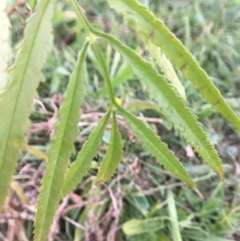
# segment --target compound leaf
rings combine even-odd
[[[183,99],[176,94],[171,85],[167,83],[165,79],[161,76],[157,72],[150,63],[141,58],[134,50],[123,44],[116,38],[108,34],[98,31],[91,27],[82,11],[74,0],[72,0],[74,7],[79,18],[90,32],[95,35],[104,39],[116,50],[120,52],[125,60],[132,66],[135,73],[143,80],[149,91],[153,96],[166,116],[172,121],[175,127],[195,149],[204,160],[210,165],[223,181],[224,177],[224,174],[220,159],[216,151],[207,136],[205,132],[204,132],[189,108],[185,106]],[[128,2],[132,2],[132,0]]]
[[[196,118],[192,113],[190,109],[186,106],[182,98],[177,95],[170,84],[167,83],[165,79],[155,70],[151,64],[143,59],[134,51],[130,48],[123,44],[118,40],[112,36],[98,31],[94,30],[94,34],[99,36],[108,41],[115,49],[121,53],[124,58],[132,67],[135,73],[143,80],[149,91],[157,102],[162,111],[169,119],[173,123],[175,127],[195,149],[199,154],[213,169],[219,176],[223,181],[224,177],[223,168],[222,169],[221,161],[216,151],[208,138],[206,134],[202,129]]]

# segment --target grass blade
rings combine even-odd
[[[175,200],[174,199],[173,194],[170,189],[168,192],[167,202],[168,204],[168,211],[170,219],[172,226],[172,236],[174,241],[182,241],[180,230],[178,219],[177,212],[175,204]]]
[[[44,159],[42,160],[46,161],[48,160],[48,156],[43,152],[29,145],[25,144],[23,145],[23,149],[24,149],[29,153],[30,153],[35,156],[39,158],[40,159]]]
[[[162,217],[157,217],[155,218],[147,218],[143,220],[137,219],[133,219],[128,221],[123,224],[123,230],[126,235],[136,235],[141,234],[154,232],[164,228],[164,221]]]

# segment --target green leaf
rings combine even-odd
[[[147,218],[143,220],[135,219],[130,220],[124,223],[122,228],[123,228],[124,233],[127,235],[136,235],[141,234],[154,232],[164,228],[165,226],[163,221],[164,221],[162,217],[159,217],[155,218]]]
[[[109,119],[111,111],[110,107],[109,109],[105,115],[103,116],[98,125],[92,132],[88,139],[83,146],[81,151],[79,153],[77,158],[72,164],[66,174],[63,189],[63,197],[67,195],[72,189],[74,189],[81,180],[87,173],[87,172],[90,168],[92,159],[93,159],[97,152],[97,148],[98,148],[102,140],[103,134]]]
[[[157,232],[157,237],[159,238],[158,241],[171,241],[173,240],[169,240],[171,239],[163,232]]]
[[[73,142],[75,141],[78,133],[78,124],[80,117],[79,109],[83,102],[85,94],[84,81],[84,65],[86,53],[89,43],[90,42],[86,42],[78,57],[74,71],[70,77],[70,81],[64,96],[64,101],[60,108],[59,118],[55,126],[55,131],[48,154],[48,160],[46,166],[46,170],[43,178],[39,196],[36,217],[34,236],[34,241],[42,241],[46,239],[51,226],[58,203],[62,196],[61,192],[64,181],[64,176],[68,166],[68,161],[74,150]]]
[[[179,160],[175,156],[172,151],[169,150],[166,144],[162,142],[158,136],[156,136],[152,130],[146,126],[146,124],[130,113],[125,110],[120,106],[116,104],[116,107],[120,113],[129,124],[132,129],[136,135],[138,139],[150,154],[155,157],[157,161],[161,164],[168,170],[191,187],[196,188],[195,184]]]
[[[223,181],[224,175],[222,167],[221,162],[216,151],[213,146],[210,142],[205,132],[204,132],[189,108],[185,106],[183,99],[176,94],[171,85],[167,83],[165,79],[156,71],[150,63],[144,60],[134,51],[128,47],[124,45],[117,39],[107,34],[94,30],[94,34],[98,35],[108,41],[115,49],[121,53],[124,58],[133,68],[136,74],[143,80],[149,91],[157,101],[159,106],[164,114],[172,121],[175,127],[195,149],[199,154],[213,169],[219,176]]]
[[[96,30],[91,27],[86,18],[77,4],[74,0],[72,0],[73,5],[79,18],[84,24],[87,30],[91,32],[91,33],[108,41],[111,46],[121,53],[124,58],[133,68],[136,74],[143,79],[149,91],[154,97],[157,100],[160,107],[165,114],[173,123],[175,127],[195,149],[199,154],[213,169],[223,181],[224,175],[222,165],[217,153],[210,141],[193,114],[190,109],[186,107],[183,101],[175,92],[162,76],[160,76],[150,63],[144,60],[134,51],[112,36]]]
[[[116,116],[114,111],[113,114],[113,119],[112,132],[109,147],[108,145],[107,151],[100,168],[99,172],[97,176],[97,182],[103,181],[105,182],[110,179],[118,165],[122,157],[122,149],[121,138],[120,134],[118,130]],[[102,74],[106,83],[107,88],[109,97],[112,103],[114,100],[114,92],[112,88],[111,82],[107,66],[105,62],[102,54],[99,48],[97,43],[93,39],[92,43],[94,51],[100,67],[101,71]],[[120,60],[120,55],[118,54],[117,62],[121,61]]]
[[[125,81],[129,80],[129,79],[133,78],[134,74],[132,70],[131,66],[124,64],[123,65],[116,75],[112,80],[112,82],[111,82],[113,87],[124,82]]]
[[[129,190],[127,190],[125,194],[125,199],[134,207],[144,216],[147,217],[149,214],[150,204],[147,198],[144,194],[136,194]]]
[[[31,111],[32,103],[35,93],[37,87],[41,78],[41,69],[43,65],[45,57],[48,42],[51,30],[51,20],[53,12],[52,0],[41,0],[38,3],[35,13],[28,19],[24,34],[24,38],[19,47],[14,65],[9,69],[9,79],[7,83],[5,92],[2,93],[0,97],[0,178],[0,207],[2,206],[6,196],[7,196],[13,173],[15,168],[16,162],[23,144],[24,135],[27,125],[28,117]]]
[[[161,49],[154,44],[150,41],[148,41],[147,46],[149,52],[161,69],[164,74],[165,77],[171,82],[173,86],[182,98],[186,101],[186,98],[185,91],[173,68],[172,64],[170,62],[162,52]]]
[[[39,158],[39,159],[43,159],[44,161],[48,161],[48,156],[40,150],[35,148],[32,146],[25,144],[23,145],[23,149],[24,149],[29,153],[30,153],[35,156]]]
[[[108,0],[109,5],[117,11],[117,12],[122,13],[127,20],[134,28],[137,32],[141,34],[146,39],[148,39],[161,48],[161,50],[166,56],[174,65],[176,69],[180,69],[183,73],[193,84],[197,89],[199,89],[204,98],[219,112],[240,131],[240,119],[234,112],[221,95],[218,89],[216,88],[211,80],[206,73],[199,65],[191,54],[184,46],[164,24],[163,22],[155,17],[153,13],[148,10],[145,6],[140,4],[135,0],[121,0],[117,1],[113,0]]]
[[[93,216],[97,219],[94,220],[100,220],[104,214],[106,209],[108,206],[108,202],[102,203],[104,202],[93,203],[95,202],[89,202],[84,208],[81,212],[78,219],[78,224],[82,225],[84,227],[85,224],[89,222],[89,219],[90,215],[95,215]],[[90,182],[92,189],[91,187],[90,191],[88,185],[85,185],[83,191],[87,200],[98,198],[101,194],[101,188],[99,185],[98,187],[94,186],[94,181]],[[74,230],[74,237],[72,241],[83,241],[85,236],[85,231],[82,229],[76,227]]]
[[[173,240],[180,241],[182,241],[181,232],[180,234],[180,229],[179,225],[177,212],[174,198],[173,194],[171,190],[169,190],[168,193],[167,201],[168,205],[168,211],[170,219],[172,226],[172,236]]]
[[[134,74],[132,69],[131,66],[127,65],[124,62],[123,64],[120,68],[116,75],[111,81],[111,85],[114,87],[118,85],[123,83],[124,82],[133,78]],[[101,88],[97,91],[97,94],[101,94],[102,92],[106,91],[106,86],[105,86]]]
[[[120,162],[123,155],[122,147],[121,136],[118,129],[116,116],[115,112],[113,112],[113,116],[112,127],[110,142],[105,155],[104,157],[97,176],[96,182],[101,182],[101,181],[105,182],[109,180],[114,173],[117,167]]]
[[[143,79],[149,91],[154,97],[157,100],[160,107],[168,118],[172,121],[174,125],[199,154],[213,169],[223,181],[224,177],[224,174],[220,159],[216,151],[210,142],[205,132],[204,132],[189,108],[186,107],[181,97],[177,96],[175,92],[162,76],[160,76],[150,63],[142,59],[135,51],[123,44],[117,39],[110,35],[96,30],[91,27],[86,18],[77,4],[74,0],[71,1],[79,18],[84,24],[87,30],[93,34],[106,40],[114,48],[121,53],[124,58],[133,68],[136,74]]]
[[[115,52],[114,57],[113,55],[112,59],[111,67],[110,70],[111,68],[110,75],[112,79],[114,77],[119,66],[121,61],[121,56],[119,52]]]

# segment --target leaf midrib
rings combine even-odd
[[[57,151],[58,155],[57,156],[55,159],[55,164],[53,169],[53,173],[52,177],[50,181],[50,189],[46,189],[50,191],[46,192],[48,193],[47,199],[44,200],[47,200],[47,204],[45,209],[46,211],[49,207],[50,195],[52,191],[52,185],[55,175],[58,165],[56,165],[59,159],[61,151],[65,137],[65,135],[67,127],[68,120],[71,112],[71,108],[68,108],[67,114],[67,118],[65,118],[65,122],[62,134],[62,137],[60,142],[59,147]],[[77,88],[75,88],[74,89],[70,103],[72,104],[69,106],[72,106],[73,101],[75,94],[75,93],[77,90]],[[78,80],[80,75],[80,71],[77,71],[77,77],[75,82],[74,87],[78,84]],[[44,216],[42,220],[45,220],[47,215],[47,212],[44,212]],[[83,60],[81,60],[78,67],[79,70],[79,66],[81,66],[83,62]],[[44,233],[44,229],[40,229],[43,230],[41,233],[42,234]],[[49,157],[48,163],[50,161],[51,161]],[[45,235],[40,235],[42,236],[40,237],[44,236]],[[42,240],[42,237],[41,239],[38,240]],[[62,184],[63,186],[63,183]]]
[[[204,149],[205,156],[206,155],[207,155],[209,160],[213,160],[212,156],[209,153],[206,149],[204,143],[203,145],[201,140],[201,142],[198,142],[201,147],[201,151],[202,153]],[[179,108],[174,108],[174,110],[172,110],[178,114],[176,115],[180,117],[182,122],[185,123],[186,123],[186,118],[184,118],[184,114],[182,117],[182,114],[181,109],[179,112]],[[187,125],[189,130],[191,131],[191,135],[197,140],[199,139],[198,135],[196,135],[194,130],[192,130],[192,125]],[[167,103],[170,103],[170,105],[174,106],[175,105],[171,103],[166,96],[165,97],[164,91],[161,91],[160,88],[158,88],[161,92],[163,96]],[[216,162],[213,163],[216,169],[214,170],[218,170]],[[205,139],[207,140],[207,137],[205,133],[203,132],[200,134],[204,134]],[[186,139],[190,139],[187,136],[187,135],[182,134],[184,135]],[[200,128],[198,123],[199,122],[195,121],[198,126],[198,128]],[[157,87],[158,86],[154,84],[153,86]],[[196,149],[198,148],[193,147]],[[194,144],[192,143],[191,143],[192,145]],[[153,82],[148,82],[151,83]],[[182,101],[181,99],[180,101]],[[174,101],[173,103],[175,103]]]
[[[113,153],[115,148],[114,148],[116,145],[116,140],[115,142],[116,134],[116,130],[117,132],[116,127],[114,123],[114,127],[112,131],[112,135],[113,135],[112,139],[112,143],[111,148],[108,153],[109,153],[109,156],[112,157],[113,157]],[[102,178],[104,176],[105,176],[106,173],[108,169],[109,168],[105,168],[105,170],[102,174],[98,179],[100,182]],[[113,158],[109,158],[107,165],[107,167],[109,167],[111,161],[109,161]]]
[[[143,135],[144,139],[145,138],[147,137],[148,142],[150,143],[152,147],[155,151],[155,152],[159,152],[162,157],[164,157],[165,160],[169,160],[168,159],[164,154],[160,153],[157,147],[153,145],[151,140],[148,138],[148,136]],[[174,168],[172,169],[176,170],[176,173],[178,173],[180,172],[176,169],[175,164],[174,166],[171,162],[167,162]],[[172,155],[172,157],[178,160],[179,162],[179,159],[174,156],[171,150],[169,150]],[[135,125],[137,129],[138,129],[140,133],[142,133],[140,128],[137,128],[139,127]],[[165,144],[162,142],[163,145],[167,148],[166,144]],[[161,141],[160,137],[159,139],[158,137],[159,141]],[[138,140],[141,142],[142,142],[140,139]],[[147,126],[146,128],[148,128]]]
[[[150,63],[143,59],[130,48],[128,46],[124,46],[124,49],[122,49],[122,53],[129,59],[128,55],[135,62],[141,63],[146,67],[148,66],[153,67]],[[93,28],[93,33],[105,39],[115,46],[120,45],[118,46],[123,46],[123,44],[118,40],[114,38],[110,35],[99,31],[94,29]],[[155,87],[161,92],[162,96],[167,102],[169,104],[168,96],[165,96],[165,92],[161,90],[161,86],[160,85],[158,89],[158,82],[154,81],[149,81],[145,84],[150,84]],[[196,141],[200,138],[196,135],[194,130],[192,130],[192,126],[188,127],[189,131],[190,130],[194,140],[193,140],[190,142],[192,146],[195,139]],[[194,121],[197,125],[197,127],[201,133],[201,136],[204,135],[204,137],[207,141],[207,137],[204,131],[202,131],[195,117],[192,115],[194,119]],[[179,102],[181,101],[182,104],[186,110],[189,116],[192,114],[189,110],[185,108],[185,105],[180,97],[177,99],[179,97],[173,93],[174,94],[174,98]],[[149,69],[153,75],[157,78],[161,78],[161,76],[157,73],[155,69],[151,68],[149,68]],[[179,112],[178,108],[176,108],[178,115],[184,123],[186,123],[185,119],[187,119],[185,117],[181,115],[181,111]],[[210,155],[209,155],[208,151],[204,151],[204,153],[207,153],[208,158],[212,163],[214,163],[214,166],[216,167],[217,164],[217,163],[211,161],[214,159],[212,158],[209,159]],[[203,147],[201,151],[206,149],[204,144],[200,146]],[[184,135],[184,132],[183,135],[187,140],[189,140],[188,136]],[[216,156],[214,158],[218,158],[218,160],[220,160],[217,154],[215,152]],[[166,80],[163,80],[164,84],[169,85],[164,81]],[[216,168],[214,170],[219,170],[219,168]],[[211,149],[211,154],[213,150],[214,152],[214,147],[212,151]],[[129,53],[125,52],[129,50]],[[127,62],[132,62],[128,60],[127,60]],[[146,75],[145,71],[143,75]],[[170,103],[170,106],[172,106],[172,103]],[[133,67],[134,69],[134,66],[130,63]],[[153,77],[150,78],[153,80]],[[157,97],[154,98],[158,99]],[[108,40],[111,39],[110,41]],[[152,75],[147,75],[150,76]],[[196,149],[197,145],[195,148]]]
[[[151,16],[150,17],[150,12],[143,6],[141,4],[137,3],[136,4],[142,8],[144,8],[145,14],[140,16],[139,12],[134,9],[135,8],[135,4],[131,5],[131,1],[123,1],[131,8],[135,10],[136,11],[135,12],[139,17],[144,19],[147,23],[151,25],[153,29],[157,30],[161,36],[164,36],[165,41],[172,43],[172,47],[174,48],[176,52],[180,52],[181,54],[184,52],[186,57],[184,59],[189,67],[187,68],[192,68],[197,74],[198,75],[198,79],[207,79],[210,81],[204,81],[204,85],[202,87],[198,87],[198,89],[204,88],[205,89],[210,89],[210,91],[213,87],[215,91],[211,91],[210,94],[212,94],[217,102],[223,106],[224,106],[224,110],[228,112],[226,113],[225,111],[225,117],[230,115],[231,117],[228,119],[235,120],[237,119],[240,120],[238,116],[230,109],[229,109],[228,105],[224,99],[225,98],[219,98],[218,91],[218,90],[215,86],[211,81],[205,71],[199,66],[198,65],[195,59],[191,56],[190,52],[186,49],[186,52],[180,40],[176,39],[173,33],[168,30],[165,26],[163,22],[156,18],[155,15]],[[160,30],[163,28],[165,29],[163,30],[168,32],[168,35],[162,35]],[[240,122],[238,120],[238,125],[236,122],[236,126],[239,126],[238,129],[240,129]],[[157,20],[154,22],[152,21],[153,17]],[[164,51],[166,55],[168,55],[167,51]],[[207,99],[204,94],[201,95],[203,95],[205,99]],[[167,37],[172,35],[172,38]],[[192,85],[195,85],[194,81]],[[210,104],[214,105],[214,102]],[[175,44],[173,44],[177,42],[179,43]],[[216,109],[218,109],[217,106]]]
[[[106,118],[106,122],[103,122],[102,128],[101,128],[100,132],[98,132],[96,140],[97,139],[98,139],[102,131],[102,129],[105,125],[105,124],[108,120],[109,119],[110,111],[109,112],[107,115],[108,115],[108,118]],[[92,148],[89,148],[89,150],[87,152],[84,156],[86,158],[91,151]],[[64,185],[63,187],[63,196],[65,196],[65,193],[69,193],[65,191],[64,190]],[[77,169],[73,170],[75,169],[72,169],[74,174],[75,176],[75,174],[78,169],[77,167]],[[68,181],[69,182],[64,182],[65,187],[68,185],[66,184],[70,182]],[[94,142],[91,146],[91,147],[94,146]],[[69,174],[71,171],[71,169],[69,169]],[[83,157],[82,159],[84,159]],[[75,165],[77,165],[76,163]]]
[[[41,20],[37,26],[37,30],[35,35],[34,36],[32,43],[30,47],[30,51],[31,53],[27,59],[27,63],[24,69],[23,73],[23,77],[19,87],[19,90],[17,94],[17,98],[15,99],[15,103],[11,117],[10,122],[10,127],[7,133],[7,137],[5,142],[6,144],[3,153],[3,160],[6,155],[7,150],[9,147],[9,140],[11,136],[13,127],[13,123],[16,117],[15,116],[16,113],[19,105],[21,105],[19,100],[19,97],[22,91],[24,81],[26,73],[27,72],[29,68],[28,69],[29,62],[31,58],[33,47],[35,43],[35,41],[39,33],[38,32],[40,28],[42,21],[44,15],[48,6],[48,4],[52,1],[50,0],[46,3],[46,7],[45,7],[41,17]],[[2,160],[0,170],[2,170],[3,161]],[[29,38],[31,37],[29,36],[28,36]],[[16,59],[18,57],[17,55]]]

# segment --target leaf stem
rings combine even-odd
[[[112,104],[113,102],[114,104],[115,96],[114,91],[111,83],[111,79],[110,78],[108,69],[103,57],[103,56],[96,41],[92,39],[92,44],[95,54],[100,66],[102,73],[104,79],[106,83],[107,89],[108,94]]]
[[[83,12],[84,10],[80,7],[76,1],[77,0],[70,0],[70,1],[76,12],[79,19],[82,23],[83,24],[86,31],[88,32],[90,41],[91,41],[92,45],[101,69],[102,70],[102,74],[107,86],[107,89],[110,100],[112,105],[114,102],[115,97],[113,89],[110,78],[108,69],[103,57],[103,56],[96,41],[96,33],[98,33],[98,31],[93,28],[87,19],[84,13]]]
[[[89,36],[91,32],[92,34],[94,31],[86,17],[84,13],[83,13],[84,11],[76,1],[77,0],[70,0],[70,2],[75,10],[77,14],[78,17],[83,24],[85,29],[89,34]]]

